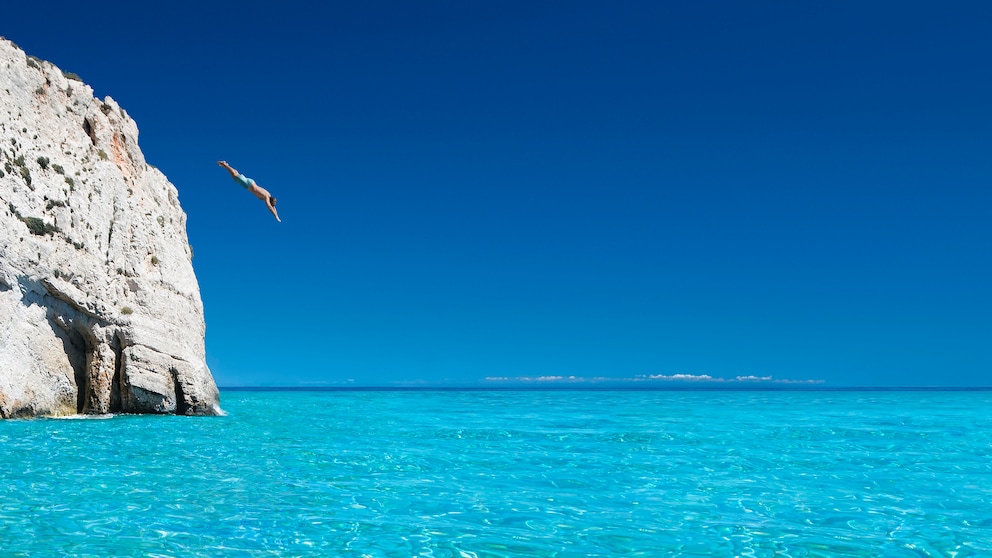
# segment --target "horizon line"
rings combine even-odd
[[[623,385],[609,386],[603,385],[597,386],[553,385],[453,386],[448,385],[392,386],[371,385],[367,386],[217,386],[220,391],[451,391],[815,391],[819,392],[844,391],[992,391],[992,386],[839,386],[780,384],[776,385],[745,386],[741,385],[673,386],[635,386]]]

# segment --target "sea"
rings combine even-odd
[[[992,391],[422,390],[222,391],[222,417],[128,416],[0,421],[0,556],[128,556],[585,557],[594,556],[723,557],[992,557]]]

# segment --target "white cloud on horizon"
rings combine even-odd
[[[714,378],[709,375],[677,374],[672,375],[658,375],[638,376],[633,379],[636,381],[641,381],[645,379],[650,380],[681,381],[723,381],[722,379]]]
[[[660,374],[642,375],[631,377],[583,377],[571,375],[567,376],[518,376],[514,377],[500,376],[486,377],[485,381],[490,382],[535,383],[599,383],[610,382],[614,383],[641,382],[681,382],[720,383],[724,384],[735,383],[807,384],[823,384],[824,380],[815,379],[811,380],[776,379],[771,376],[757,376],[753,375],[739,376],[732,378],[721,378],[703,374],[702,375],[678,373],[669,375]]]

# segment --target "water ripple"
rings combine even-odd
[[[483,557],[514,556],[753,556],[757,557],[916,556],[992,556],[992,418],[987,413],[992,393],[547,392],[225,392],[225,418],[113,416],[94,420],[12,420],[0,424],[0,554],[7,556],[325,556],[329,555]]]

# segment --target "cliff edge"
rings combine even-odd
[[[186,232],[186,216],[179,203],[177,190],[158,169],[147,164],[137,144],[137,125],[113,99],[95,100],[92,88],[50,63],[27,55],[11,42],[0,37],[0,418],[76,414],[133,413],[220,414],[219,393],[205,361],[203,309]]]

